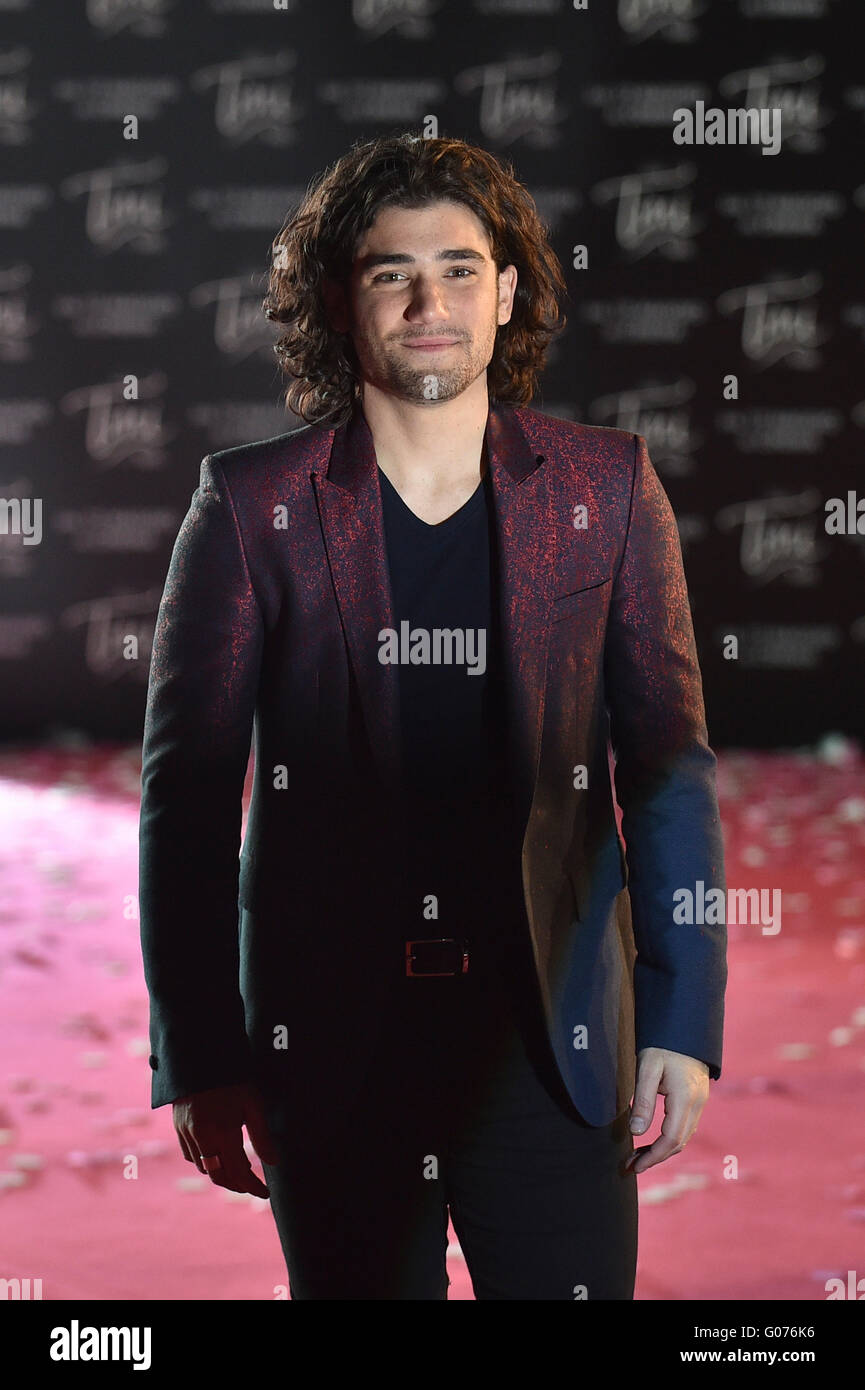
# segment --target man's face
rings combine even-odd
[[[363,380],[404,400],[431,404],[458,396],[485,372],[492,357],[497,326],[509,322],[518,272],[510,265],[498,275],[483,225],[471,210],[460,203],[439,202],[417,209],[383,208],[358,244],[347,299],[337,291],[331,299],[333,324],[339,331],[351,333]]]

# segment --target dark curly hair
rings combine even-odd
[[[338,333],[329,324],[321,288],[325,277],[347,287],[357,245],[383,206],[415,208],[440,200],[461,202],[474,212],[487,231],[497,273],[513,263],[518,277],[510,322],[498,326],[493,355],[487,370],[488,394],[497,400],[525,406],[532,400],[550,339],[566,327],[559,301],[567,292],[562,270],[532,197],[516,177],[512,165],[460,139],[427,138],[406,133],[353,144],[347,153],[312,180],[302,201],[274,239],[267,292],[262,305],[266,318],[285,327],[273,348],[286,379],[285,406],[306,421],[336,427],[347,419],[360,393],[358,364],[349,333]]]

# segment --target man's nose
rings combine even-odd
[[[443,319],[449,317],[441,289],[437,285],[426,282],[419,282],[414,289],[405,315],[415,321],[425,321]]]

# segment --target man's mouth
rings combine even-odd
[[[449,339],[425,339],[409,340],[405,341],[405,346],[417,350],[436,350],[456,345],[456,340],[451,338]]]

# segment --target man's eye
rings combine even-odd
[[[454,266],[448,273],[449,276],[455,271],[459,271],[466,275],[475,276],[477,272],[471,268],[466,266]],[[383,272],[375,277],[375,282],[383,281],[387,281],[388,277],[394,277],[400,275],[400,272]]]

